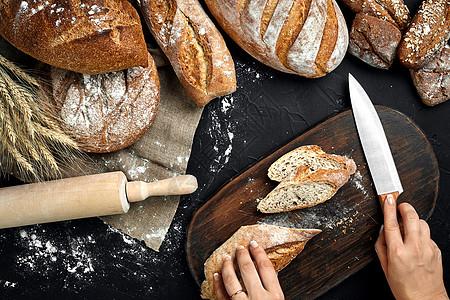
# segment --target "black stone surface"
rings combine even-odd
[[[184,248],[186,230],[193,212],[212,196],[219,187],[242,171],[279,147],[331,115],[350,108],[347,78],[349,71],[360,81],[375,104],[393,108],[407,115],[420,126],[433,146],[440,168],[440,189],[435,211],[428,221],[431,228],[432,236],[442,251],[445,283],[450,287],[450,167],[450,101],[431,108],[422,104],[411,81],[408,70],[396,62],[389,71],[374,69],[348,54],[340,66],[330,74],[320,79],[307,79],[274,71],[255,60],[226,38],[236,65],[238,88],[234,94],[216,99],[206,106],[196,133],[187,172],[198,177],[199,189],[193,195],[183,197],[168,234],[159,253],[147,248],[140,242],[132,239],[114,230],[96,218],[0,230],[0,298],[8,299],[199,299],[199,289],[191,275],[186,262]],[[340,299],[393,299],[378,261],[374,261],[319,298],[323,300]],[[27,65],[33,60],[14,51],[9,58]],[[2,175],[0,187],[21,183],[17,179]],[[412,14],[416,12],[420,0],[406,1]],[[341,5],[349,26],[354,15]],[[9,47],[3,42],[0,47]]]

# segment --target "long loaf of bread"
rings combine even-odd
[[[213,277],[214,273],[221,271],[222,264],[224,256],[227,255],[234,259],[237,246],[241,245],[248,249],[251,241],[256,241],[266,252],[274,267],[277,272],[287,266],[304,248],[307,242],[313,237],[321,232],[321,230],[315,229],[299,229],[263,224],[241,226],[233,235],[211,254],[204,264],[205,279],[201,287],[201,297],[204,299],[217,299],[215,290]]]
[[[236,81],[234,63],[222,36],[206,14],[197,0],[139,0],[138,5],[150,30],[169,60],[180,81],[191,98],[201,107],[205,105],[213,98],[231,93],[236,90]]]
[[[346,52],[348,43],[348,30],[343,16],[338,6],[334,0],[281,0],[277,1],[269,0],[206,0],[208,7],[221,26],[237,44],[255,58],[269,66],[284,72],[292,73],[311,78],[323,76],[335,69],[341,62]]]
[[[38,1],[26,0],[22,1],[6,0],[0,3],[0,35],[20,50],[41,61],[60,68],[91,75],[121,70],[139,66],[147,67],[148,62],[147,49],[139,16],[137,12],[127,0],[83,1],[79,0],[69,1],[56,0]]]

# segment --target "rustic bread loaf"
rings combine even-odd
[[[265,250],[269,257],[277,272],[281,270],[293,260],[303,249],[306,243],[313,237],[322,231],[315,229],[298,229],[282,227],[273,225],[258,224],[256,225],[242,226],[226,241],[220,247],[215,250],[205,262],[204,267],[205,279],[201,287],[201,297],[204,299],[216,299],[213,276],[215,272],[220,273],[224,256],[229,255],[234,261],[237,246],[242,245],[248,249],[250,242],[254,240]]]
[[[392,64],[396,56],[398,46],[401,40],[402,35],[397,26],[388,21],[362,13],[358,13],[353,22],[350,34],[350,39],[348,51],[353,55],[361,59],[361,60],[374,67],[382,69],[388,69]]]
[[[262,200],[258,203],[257,207],[258,211],[265,213],[275,213],[310,207],[324,202],[332,197],[337,191],[341,187],[349,180],[350,175],[348,171],[344,169],[321,169],[313,171],[307,166],[301,166],[284,180]]]
[[[315,171],[321,169],[342,169],[347,170],[350,175],[356,171],[356,166],[353,160],[343,156],[325,153],[318,145],[307,145],[295,149],[285,154],[274,162],[268,169],[268,175],[271,180],[281,182],[300,167],[304,166],[308,166],[311,171]]]
[[[52,93],[62,120],[68,132],[72,134],[82,151],[97,153],[112,152],[127,147],[133,143],[145,133],[154,121],[157,113],[159,102],[159,80],[155,64],[148,53],[148,68],[137,67],[115,72],[93,75],[82,74],[54,67],[51,68]]]
[[[147,66],[147,52],[139,16],[136,11],[128,1],[120,0],[64,1],[60,0],[36,1],[27,0],[21,1],[5,0],[0,6],[0,35],[20,50],[41,61],[57,67],[85,74],[97,74],[121,70],[138,66]]]
[[[236,80],[233,60],[220,33],[206,14],[197,0],[139,0],[138,4],[148,26],[161,48],[167,56],[179,79],[189,95],[196,103],[200,107],[204,106],[212,99],[219,96],[229,94],[236,90]]]
[[[410,70],[414,84],[424,104],[429,106],[433,106],[446,101],[450,98],[450,46],[446,45],[437,57],[418,70]]]
[[[398,49],[398,56],[401,63],[406,67],[410,69],[417,69],[423,66],[431,60],[435,58],[445,45],[450,37],[450,2],[447,0],[425,0],[421,5],[413,19],[410,26],[405,33]]]
[[[255,58],[271,67],[284,72],[292,73],[311,78],[323,76],[335,69],[340,63],[345,55],[348,43],[348,30],[342,14],[338,6],[334,0],[283,0],[279,1],[257,0],[206,0],[208,7],[221,26],[237,44]]]

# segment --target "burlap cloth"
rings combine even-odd
[[[185,174],[195,132],[203,110],[195,105],[183,88],[165,57],[159,49],[149,50],[155,60],[160,78],[161,96],[158,114],[154,123],[150,128],[137,142],[125,149],[107,154],[89,155],[93,161],[88,170],[84,169],[79,174],[72,172],[70,176],[74,176],[120,170],[125,173],[129,181],[139,180],[149,182]],[[166,196],[164,197],[151,197],[147,200],[131,204],[131,208],[127,214],[103,217],[100,219],[136,239],[144,241],[147,246],[158,252],[170,225],[179,204],[180,196]],[[22,65],[26,62],[30,66],[34,61],[10,45],[0,37],[0,54]]]

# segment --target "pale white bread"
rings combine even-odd
[[[345,169],[351,176],[356,170],[356,163],[351,159],[343,156],[325,153],[318,145],[306,145],[295,149],[285,154],[275,161],[268,169],[268,175],[271,180],[281,182],[300,167],[303,166],[308,166],[313,171],[321,169]]]
[[[169,60],[177,76],[189,95],[200,108],[214,98],[234,92],[236,88],[236,80],[234,62],[222,36],[207,15],[197,0],[139,0],[138,5],[151,32]]]
[[[248,249],[251,241],[255,241],[265,250],[275,269],[278,272],[291,262],[303,249],[306,243],[313,237],[322,231],[315,229],[299,229],[276,226],[276,225],[257,224],[240,227],[233,235],[211,254],[204,264],[204,269],[205,279],[201,287],[201,297],[204,299],[216,299],[213,273],[220,273],[222,268],[223,258],[228,254],[234,261],[236,248],[241,245]],[[235,268],[238,272],[236,265]]]
[[[297,74],[306,77],[313,78],[323,76],[335,69],[341,62],[345,54],[348,43],[348,31],[343,15],[334,0],[244,0],[206,0],[208,7],[221,26],[241,48],[260,61],[271,67],[284,72]]]
[[[6,0],[1,2],[0,9],[0,34],[8,41],[17,48],[42,62],[61,68],[84,74],[97,74],[121,70],[139,66],[147,66],[147,50],[140,20],[138,13],[128,1],[124,0],[83,1],[41,0]]]
[[[275,213],[310,207],[324,202],[332,197],[337,191],[341,187],[349,180],[350,176],[349,172],[345,169],[321,169],[313,171],[307,166],[301,166],[283,181],[263,199],[259,202],[257,207],[258,211],[265,213]]]

